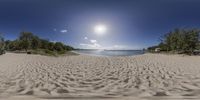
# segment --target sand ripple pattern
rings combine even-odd
[[[176,55],[172,56],[157,54],[146,54],[138,56],[130,57],[98,57],[81,55],[77,56],[55,57],[51,57],[36,55],[17,54],[7,53],[7,54],[0,56],[0,94],[15,95],[32,95],[45,98],[50,97],[110,97],[137,96],[141,97],[146,96],[200,96],[200,57],[184,57]]]

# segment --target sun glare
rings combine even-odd
[[[94,30],[96,34],[105,34],[107,29],[105,25],[98,25],[94,27]]]

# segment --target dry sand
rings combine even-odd
[[[76,56],[56,57],[52,57],[36,55],[19,54],[7,53],[7,54],[0,56],[0,100],[44,100],[48,99],[55,100],[71,99],[76,100],[92,100],[96,99],[123,100],[175,100],[179,99],[183,100],[194,99],[200,99],[200,57],[194,56],[165,55],[159,54],[146,54],[137,56],[123,57],[100,57],[81,55]]]

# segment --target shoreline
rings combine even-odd
[[[76,51],[72,51],[72,52],[82,55],[90,56],[103,57],[129,57],[133,56],[142,55],[146,53],[141,54],[127,55],[108,55],[98,54],[94,54],[90,53],[92,54],[86,53],[81,53]],[[117,51],[116,49],[115,51]]]

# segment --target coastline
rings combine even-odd
[[[105,52],[100,54],[96,53],[98,52],[93,52],[83,53],[75,50],[71,51],[77,54],[89,56],[105,57],[129,57],[133,56],[142,55],[146,53],[144,52],[140,53],[142,52],[139,53],[131,54],[126,55],[128,54],[119,54],[121,55],[117,54],[119,52],[116,52],[116,54],[112,54],[112,53],[105,54]],[[108,51],[124,51],[122,52],[129,51],[143,51],[141,50],[105,50]],[[99,50],[94,50],[97,51]],[[100,51],[102,51],[101,49]]]
[[[192,95],[189,97],[199,97],[200,81],[200,61],[199,63],[200,57],[198,56],[189,56],[185,57],[177,55],[151,54],[146,54],[134,56],[124,57],[101,57],[84,55],[72,56],[52,57],[37,55],[17,54],[11,53],[7,53],[4,55],[0,56],[0,66],[1,70],[0,79],[0,85],[2,93],[1,92],[0,97],[5,95],[14,96],[19,95],[23,97],[29,96],[34,96],[39,99],[46,98],[66,98],[68,97],[80,99],[86,98],[91,99],[105,99],[103,98],[114,100],[126,98],[140,98],[137,100],[142,100],[141,98],[158,98],[160,97],[187,98],[187,96]]]

